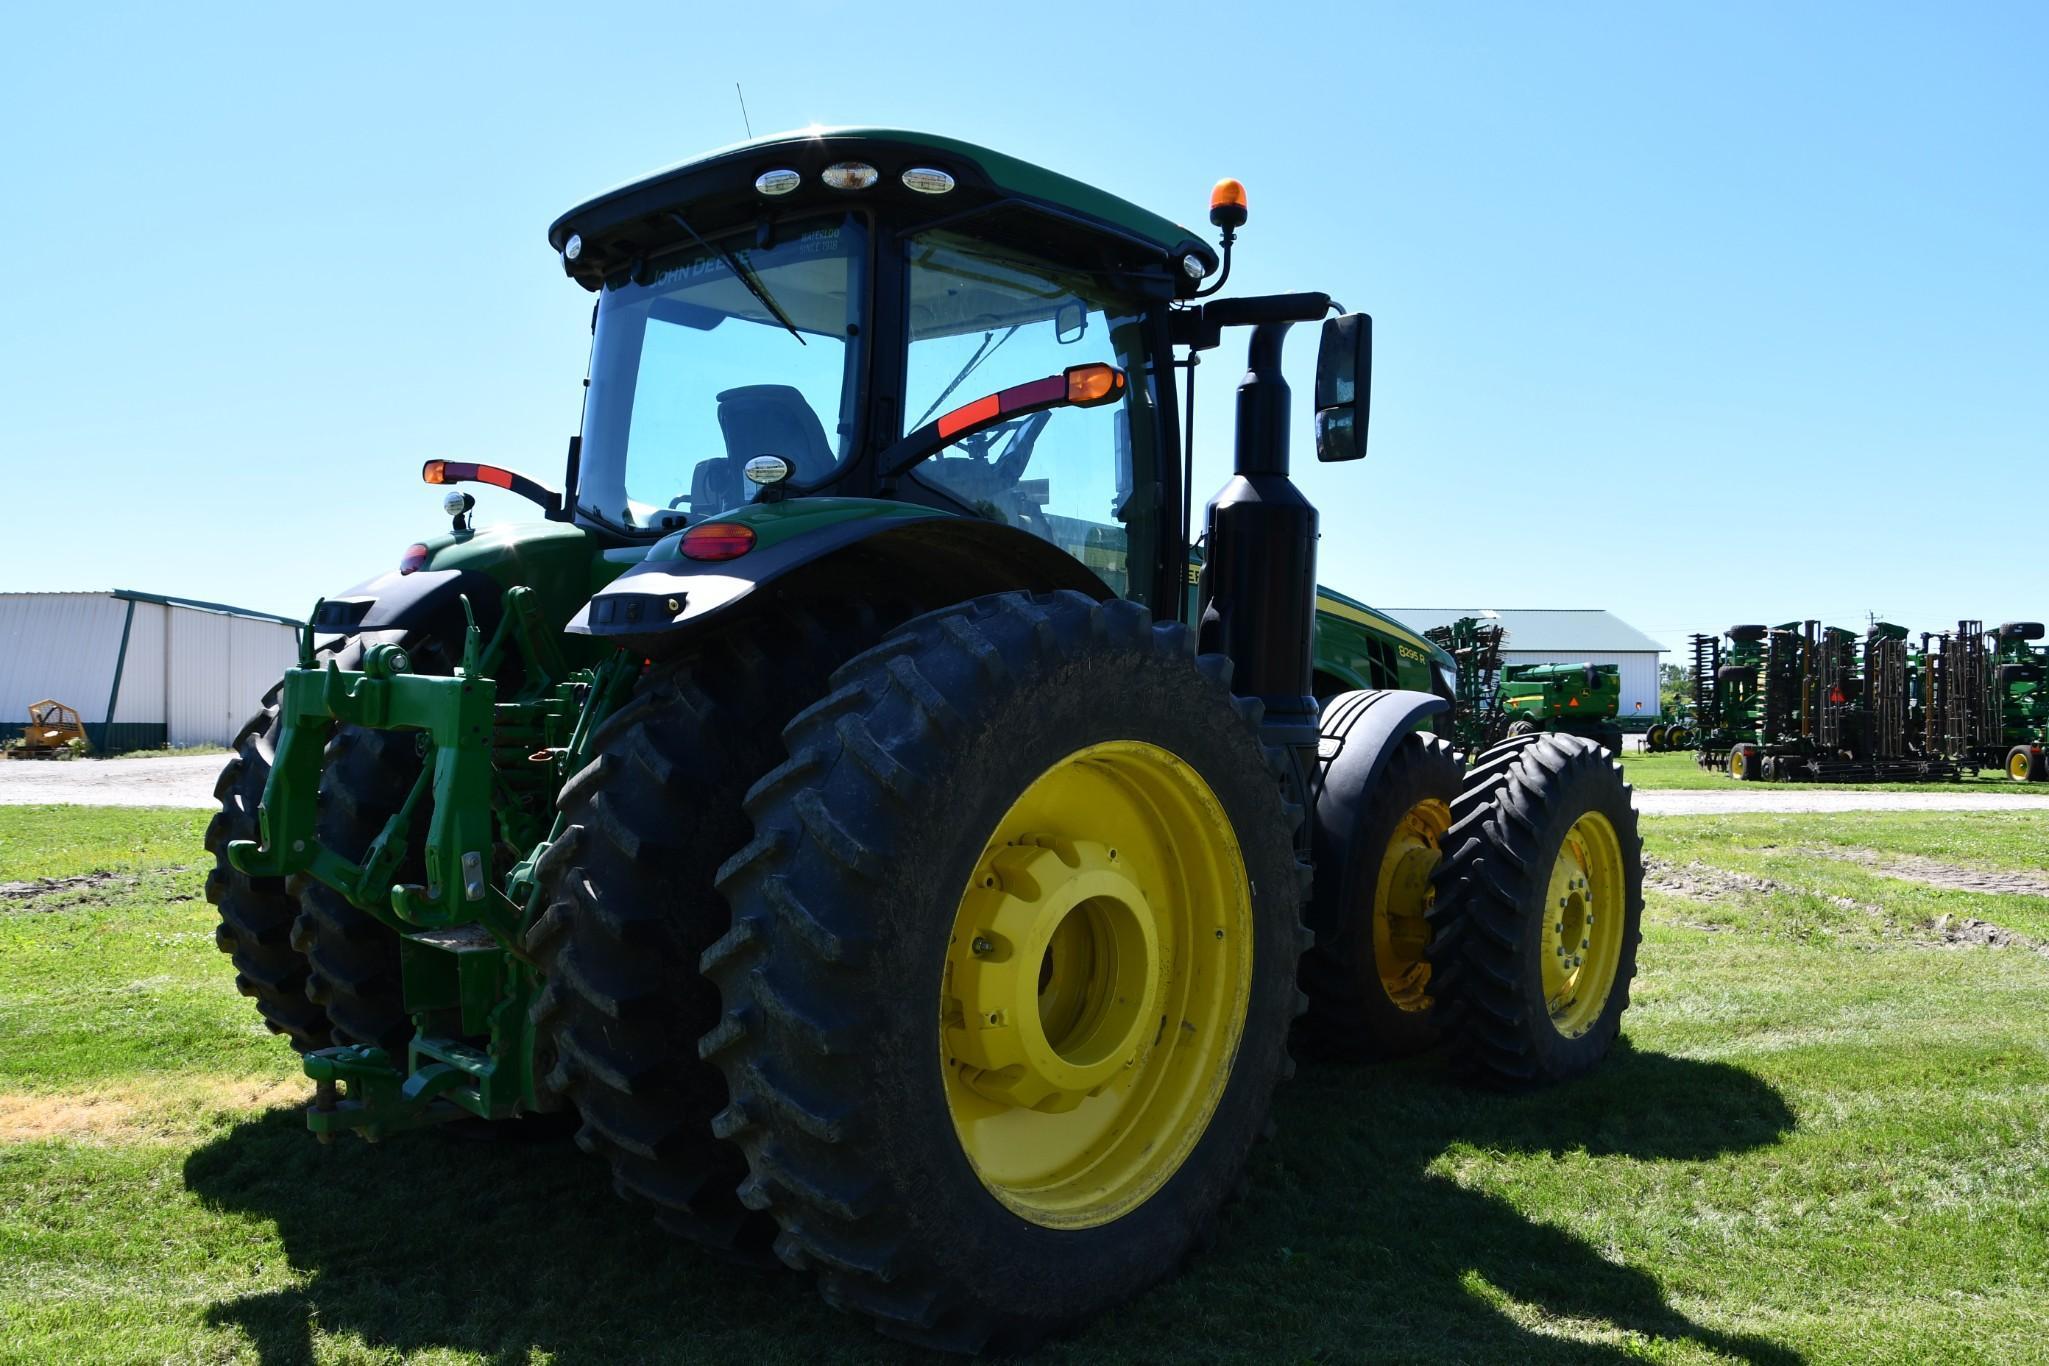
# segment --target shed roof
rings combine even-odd
[[[305,625],[301,620],[269,612],[177,596],[154,594],[132,589],[87,589],[50,591],[0,592],[0,598],[108,597],[113,599],[157,604],[237,617],[271,621],[295,627]]]
[[[1579,652],[1664,652],[1668,649],[1604,609],[1527,609],[1467,607],[1390,607],[1385,610],[1416,630],[1428,630],[1448,625],[1462,617],[1497,619],[1504,629],[1503,650],[1552,652],[1564,656]]]

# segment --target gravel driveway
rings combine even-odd
[[[1792,791],[1754,790],[1732,783],[1730,791],[1668,790],[1636,790],[1637,809],[1644,814],[1675,815],[1702,815],[1748,813],[1825,813],[1863,811],[1940,811],[1963,812],[2020,810],[2049,810],[2049,795],[1989,793],[1948,793],[1796,790]]]
[[[205,756],[117,760],[27,761],[0,762],[0,804],[67,804],[212,808],[212,790],[226,756]],[[1926,811],[2049,810],[2049,795],[1990,793],[1924,793],[1783,791],[1731,784],[1730,791],[1637,790],[1636,803],[1643,814],[1678,815],[1868,811]]]
[[[199,756],[101,760],[85,759],[68,760],[0,761],[0,805],[58,804],[211,808],[214,804],[213,787],[229,756],[216,754]]]

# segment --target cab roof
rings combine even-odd
[[[953,207],[946,199],[966,210],[1011,200],[1123,241],[1134,255],[1158,261],[1192,255],[1210,272],[1219,264],[1215,250],[1188,228],[1101,189],[1031,163],[957,139],[907,130],[858,127],[803,129],[726,146],[601,193],[559,216],[548,228],[548,242],[560,252],[573,233],[595,250],[585,269],[565,262],[572,275],[594,287],[594,274],[633,254],[662,215],[690,209],[694,227],[709,233],[781,209],[872,201],[914,206],[928,213]],[[824,186],[818,174],[837,161],[867,162],[881,173],[876,185],[865,191],[836,191]],[[956,178],[956,190],[945,197],[913,194],[898,179],[906,168],[927,166],[946,171]],[[773,169],[792,169],[803,177],[797,193],[772,198],[756,192],[754,178]]]

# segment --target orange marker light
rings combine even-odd
[[[1065,372],[1067,402],[1077,406],[1090,406],[1102,403],[1117,396],[1124,388],[1125,376],[1118,368],[1102,363],[1094,363],[1068,368]]]
[[[1225,178],[1217,182],[1212,192],[1210,202],[1210,220],[1216,226],[1232,229],[1243,225],[1247,220],[1249,208],[1247,193],[1243,183],[1233,178]]]
[[[433,486],[449,482],[446,476],[446,461],[438,460],[427,460],[422,467],[422,481]]]

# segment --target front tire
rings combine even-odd
[[[1454,1064],[1494,1084],[1520,1086],[1566,1080],[1591,1070],[1614,1045],[1633,979],[1642,910],[1642,849],[1631,792],[1617,761],[1581,738],[1551,735],[1476,767],[1460,797],[1432,912],[1432,975]]]
[[[816,1269],[829,1302],[871,1316],[886,1333],[950,1350],[1017,1349],[1146,1289],[1202,1243],[1241,1177],[1288,1061],[1306,871],[1296,858],[1275,757],[1258,743],[1256,705],[1230,696],[1226,660],[1195,656],[1186,627],[1154,624],[1141,606],[1069,593],[993,595],[919,618],[837,671],[832,690],[785,731],[790,756],[748,794],[756,836],[720,873],[734,926],[702,959],[724,998],[724,1016],[700,1046],[724,1073],[733,1099],[714,1127],[743,1146],[752,1172],[740,1197],[781,1224],[775,1250],[791,1265]]]
[[[1349,832],[1317,832],[1317,863],[1320,869],[1308,919],[1317,941],[1302,961],[1302,983],[1310,1002],[1301,1026],[1305,1044],[1328,1056],[1359,1059],[1404,1057],[1429,1047],[1438,1038],[1427,954],[1432,883],[1464,772],[1448,741],[1413,731],[1399,738]]]
[[[247,876],[228,864],[225,852],[228,842],[259,838],[257,811],[273,761],[279,724],[278,689],[274,687],[235,739],[234,752],[216,783],[215,796],[220,805],[205,832],[205,847],[216,861],[205,883],[205,896],[217,909],[216,946],[234,962],[237,990],[254,1002],[268,1029],[285,1037],[296,1051],[308,1052],[329,1046],[332,1028],[326,1012],[307,997],[308,965],[291,940],[299,903],[282,878]]]

